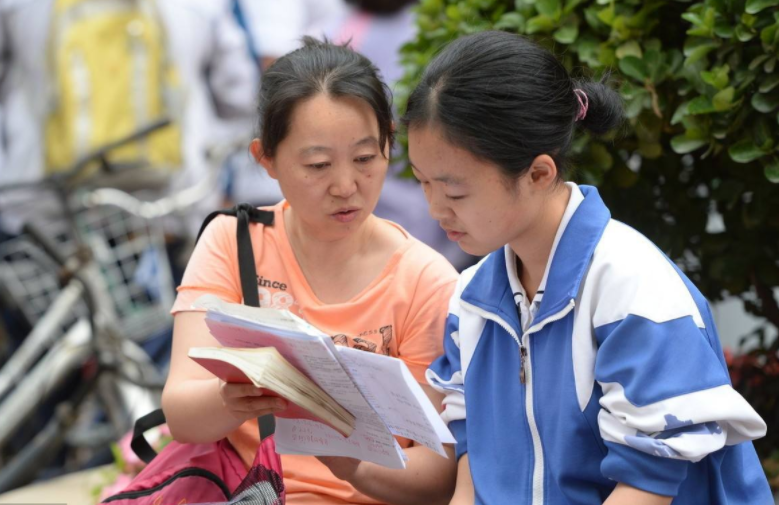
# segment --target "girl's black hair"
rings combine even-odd
[[[354,97],[363,100],[373,109],[379,124],[379,148],[391,150],[393,142],[391,92],[379,76],[379,71],[368,59],[348,48],[305,36],[302,47],[278,59],[263,73],[258,104],[258,136],[261,140],[264,154],[271,157],[275,155],[278,146],[288,134],[291,115],[296,105],[321,93],[334,97]]]
[[[448,141],[469,151],[479,158],[495,163],[508,177],[515,178],[526,172],[535,157],[541,154],[549,154],[563,172],[576,125],[580,125],[596,134],[603,134],[619,126],[623,119],[622,98],[603,80],[599,82],[573,80],[565,68],[551,52],[521,36],[499,31],[485,31],[457,39],[443,49],[426,68],[420,82],[410,96],[403,122],[409,128],[431,125],[439,127]],[[583,90],[588,102],[586,116],[577,122],[581,107],[575,89]]]

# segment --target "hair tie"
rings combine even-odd
[[[585,119],[588,109],[589,102],[588,97],[584,91],[578,88],[574,90],[574,94],[575,93],[580,106],[579,110],[575,119],[575,122]]]

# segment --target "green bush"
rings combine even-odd
[[[399,86],[398,101],[401,112],[408,93],[435,52],[454,37],[487,29],[499,29],[524,34],[552,49],[574,74],[595,77],[612,70],[624,99],[629,120],[625,128],[604,140],[581,134],[573,144],[574,180],[596,185],[615,217],[639,229],[675,260],[711,301],[730,295],[741,297],[748,312],[764,318],[767,326],[779,327],[779,306],[774,292],[779,283],[779,72],[777,68],[779,41],[779,0],[709,0],[694,2],[646,0],[422,0],[418,8],[419,35],[401,50],[407,74]],[[779,447],[779,435],[770,433],[760,453],[767,455],[770,447]],[[772,402],[774,412],[760,412],[766,420],[777,419],[777,401]],[[779,338],[762,345],[775,354]]]

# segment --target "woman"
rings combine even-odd
[[[550,52],[521,37],[503,32],[484,32],[455,40],[432,61],[408,102],[409,158],[427,196],[431,214],[465,252],[490,256],[462,274],[450,307],[444,354],[428,371],[429,382],[446,395],[443,416],[457,439],[458,472],[454,503],[660,505],[772,504],[768,486],[750,440],[765,435],[766,424],[731,386],[711,313],[703,296],[666,256],[638,232],[612,219],[595,188],[562,182],[576,126],[600,135],[618,126],[623,116],[619,96],[602,82],[574,81]]]
[[[261,306],[290,310],[333,336],[335,343],[401,358],[421,383],[427,366],[440,352],[445,310],[457,275],[446,260],[393,223],[373,216],[388,166],[388,155],[392,142],[392,116],[388,92],[369,60],[346,48],[307,39],[304,47],[281,58],[264,73],[259,101],[260,136],[251,143],[252,154],[279,183],[286,200],[271,208],[275,217],[272,225],[252,225],[251,233],[256,262]],[[170,375],[163,394],[163,406],[173,437],[182,442],[208,442],[227,437],[249,466],[259,443],[255,418],[285,409],[283,399],[263,398],[253,386],[223,383],[186,357],[189,347],[216,344],[204,323],[204,314],[191,309],[192,302],[206,292],[233,303],[242,301],[235,240],[236,219],[221,216],[209,224],[188,265],[174,308],[174,337]],[[407,469],[398,471],[346,458],[282,457],[288,503],[432,503],[448,501],[454,482],[454,464],[426,448],[401,440],[409,460]],[[424,385],[434,404],[440,404],[441,395]]]

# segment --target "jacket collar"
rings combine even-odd
[[[556,314],[570,303],[576,297],[583,278],[587,270],[594,251],[610,218],[610,213],[594,187],[583,185],[579,186],[584,198],[567,225],[556,247],[547,276],[545,291],[534,325]],[[516,328],[521,328],[511,287],[509,283],[504,248],[492,253],[482,262],[474,276],[463,291],[461,300],[497,315]]]

